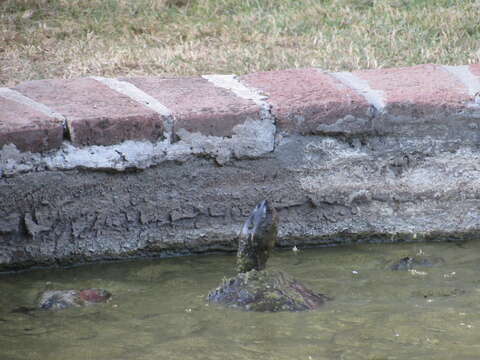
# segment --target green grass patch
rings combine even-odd
[[[24,80],[56,77],[67,78],[90,75],[111,76],[158,75],[194,75],[210,73],[246,73],[255,71],[314,66],[335,71],[411,65],[423,63],[462,64],[480,62],[480,0],[196,0],[0,0],[0,84],[12,85]]]

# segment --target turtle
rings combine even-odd
[[[219,286],[208,294],[207,300],[211,303],[244,310],[262,312],[297,311],[313,310],[318,308],[331,298],[327,296],[313,291],[296,279],[282,271],[274,270],[266,270],[266,263],[277,240],[278,224],[278,216],[275,209],[266,199],[258,203],[255,207],[241,229],[237,254],[236,276],[223,280]]]

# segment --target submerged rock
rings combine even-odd
[[[222,304],[229,307],[242,309],[252,311],[271,312],[284,311],[300,311],[317,309],[329,298],[324,295],[315,293],[300,282],[281,271],[254,270],[245,273],[241,273],[234,277],[226,280],[216,289],[211,292],[208,297],[210,302],[215,303]]]
[[[74,290],[49,290],[42,293],[40,295],[38,303],[38,308],[45,310],[57,310],[72,307],[77,307],[86,306],[98,303],[106,303],[111,297],[111,293],[103,289],[97,289]]]
[[[276,243],[278,219],[275,210],[265,199],[256,206],[242,228],[239,238],[239,246],[237,256],[237,269],[238,273],[235,277],[224,280],[220,286],[209,293],[208,298],[209,302],[250,311],[274,312],[281,311],[300,311],[316,309],[328,300],[327,296],[313,292],[300,282],[281,271],[270,271],[264,270],[270,253]]]
[[[449,297],[460,296],[466,294],[466,290],[459,288],[453,287],[449,287],[443,286],[445,287],[435,287],[424,289],[419,289],[412,292],[412,295],[416,297],[428,298],[441,297]]]
[[[415,269],[421,267],[430,267],[438,265],[442,265],[445,264],[445,260],[443,258],[435,257],[427,257],[423,256],[417,257],[409,257],[409,256],[401,259],[390,266],[391,270],[410,270]]]

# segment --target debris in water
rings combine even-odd
[[[443,274],[443,277],[446,278],[451,278],[455,277],[456,273],[455,271],[452,272],[447,274]]]
[[[412,269],[408,270],[410,274],[411,274],[415,276],[424,276],[428,275],[428,273],[423,271],[419,271],[415,269]]]

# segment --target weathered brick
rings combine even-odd
[[[61,145],[63,138],[63,121],[46,115],[31,108],[26,105],[4,98],[0,96],[0,148],[7,144],[13,143],[21,151],[40,152],[57,148]]]
[[[122,79],[131,83],[166,106],[174,114],[174,129],[182,128],[192,132],[199,132],[205,135],[218,136],[229,136],[233,134],[232,130],[236,125],[244,123],[247,119],[260,120],[260,108],[254,102],[240,98],[230,91],[216,86],[204,78],[171,78],[149,77],[138,77],[134,78]]]
[[[154,141],[163,137],[164,127],[162,116],[124,95],[120,94],[97,81],[93,79],[85,78],[72,80],[47,80],[33,81],[20,84],[14,89],[38,102],[45,104],[55,111],[66,117],[72,143],[76,145],[111,145],[127,140],[140,140],[144,139]]]
[[[472,73],[480,79],[480,64],[471,64],[473,65],[469,65],[469,68]]]
[[[443,117],[459,112],[470,99],[466,88],[456,77],[440,66],[429,64],[402,68],[367,70],[352,72],[356,76],[369,82],[370,88],[382,91],[384,95],[385,109],[389,115],[407,117],[411,119],[430,118],[439,115]]]
[[[280,129],[291,133],[312,134],[324,132],[325,126],[334,124],[348,116],[355,118],[367,119],[370,106],[365,99],[333,77],[316,69],[295,69],[288,70],[254,73],[240,77],[242,83],[260,90],[268,96],[268,101],[272,106],[272,111],[277,119],[277,125]]]

